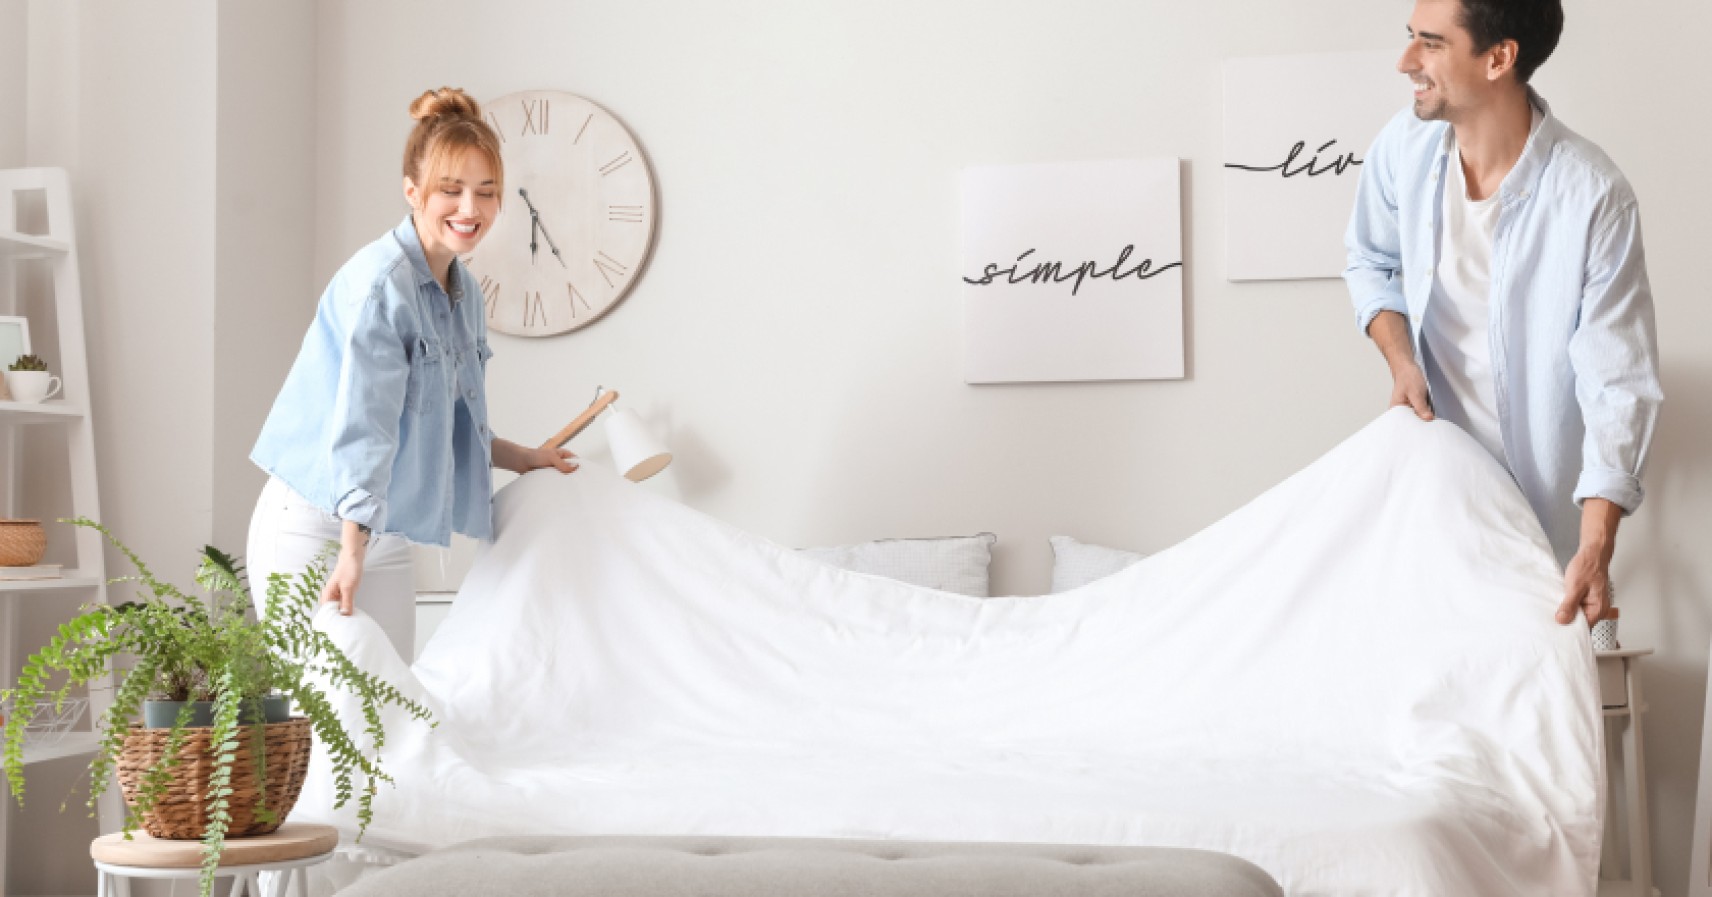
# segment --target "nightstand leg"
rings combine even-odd
[[[1625,786],[1628,822],[1628,846],[1630,857],[1630,879],[1636,885],[1635,893],[1644,897],[1650,897],[1652,890],[1649,819],[1648,815],[1641,712],[1644,706],[1641,681],[1633,659],[1625,659],[1625,670],[1630,712],[1623,735]]]

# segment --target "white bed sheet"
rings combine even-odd
[[[430,704],[441,722],[434,731],[394,718],[386,759],[399,784],[382,792],[366,843],[407,853],[504,833],[736,834],[1186,846],[1226,851],[1260,864],[1293,895],[1592,895],[1595,889],[1605,760],[1587,627],[1552,622],[1562,577],[1526,502],[1500,467],[1461,430],[1393,409],[1300,473],[1194,537],[1107,579],[1052,597],[973,599],[833,569],[596,470],[526,475],[498,496],[498,540],[477,560],[450,615],[413,668],[406,668],[370,619],[322,614],[317,621],[352,655]],[[355,829],[351,810],[334,812],[320,759],[294,817]]]

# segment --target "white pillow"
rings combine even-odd
[[[888,539],[850,545],[800,549],[801,554],[842,569],[885,577],[920,586],[981,598],[989,597],[989,567],[992,546],[997,540],[993,533],[981,533],[973,536],[955,537]]]
[[[1080,542],[1068,536],[1053,536],[1049,539],[1054,555],[1051,592],[1056,593],[1070,590],[1114,574],[1145,558],[1145,554]]]

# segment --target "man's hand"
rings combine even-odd
[[[1382,311],[1368,324],[1368,333],[1382,353],[1392,373],[1394,384],[1389,407],[1410,406],[1421,420],[1431,421],[1434,417],[1430,403],[1425,376],[1416,361],[1408,321],[1403,315],[1393,311]]]
[[[1581,611],[1589,626],[1601,619],[1611,606],[1609,567],[1614,551],[1614,540],[1622,512],[1620,507],[1605,499],[1589,497],[1583,501],[1581,531],[1578,551],[1566,568],[1564,597],[1556,615],[1557,622],[1567,625],[1575,620],[1577,610]]]
[[[1426,379],[1420,368],[1412,360],[1393,371],[1394,383],[1389,408],[1404,405],[1411,407],[1419,418],[1424,421],[1434,420],[1434,413],[1430,404]]]
[[[1602,618],[1611,606],[1609,574],[1608,567],[1588,551],[1579,551],[1571,561],[1566,571],[1564,597],[1556,615],[1557,623],[1568,624],[1575,620],[1579,610],[1590,626]]]

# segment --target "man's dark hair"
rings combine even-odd
[[[1555,50],[1562,32],[1564,17],[1561,0],[1461,0],[1460,24],[1471,36],[1476,54],[1484,53],[1503,40],[1515,40],[1519,47],[1515,67],[1518,82],[1527,83],[1534,72]]]

